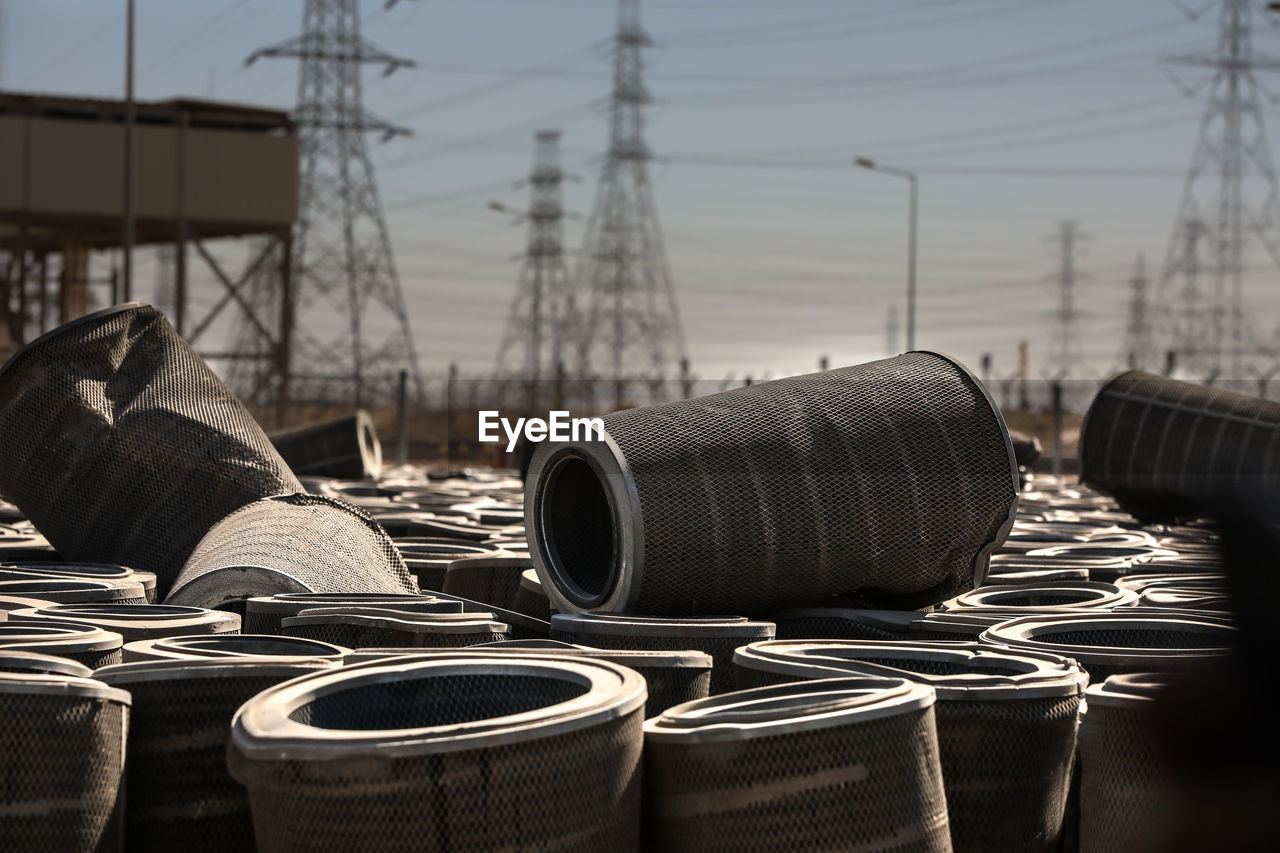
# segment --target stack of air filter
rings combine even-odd
[[[258,657],[276,660],[328,660],[339,664],[349,652],[349,648],[312,640],[271,635],[229,634],[217,634],[163,638],[128,642],[122,649],[124,663],[154,660]]]
[[[1106,851],[1153,851],[1178,849],[1178,839],[1169,835],[1178,822],[1171,787],[1170,769],[1162,758],[1167,749],[1153,715],[1158,694],[1167,687],[1166,676],[1151,674],[1114,675],[1087,689],[1088,710],[1080,726],[1079,741],[1081,762],[1079,847],[1080,853],[1102,853]]]
[[[645,723],[645,772],[653,850],[741,853],[786,850],[908,850],[938,853],[951,850],[934,711],[934,690],[925,685],[887,678],[842,678],[835,680],[785,685],[727,694],[674,707]]]
[[[463,608],[459,602],[426,594],[347,593],[286,593],[268,597],[253,597],[245,601],[244,632],[251,634],[279,634],[281,619],[296,615],[306,609],[344,607],[374,607],[382,609],[430,613],[461,613]]]
[[[151,572],[144,572],[117,565],[96,563],[72,563],[49,561],[22,561],[0,563],[0,580],[29,580],[32,576],[47,577],[64,577],[95,580],[130,581],[140,585],[144,591],[145,601],[131,603],[155,603],[157,598],[156,589],[156,576]]]
[[[1066,656],[1078,661],[1096,683],[1114,674],[1175,671],[1207,665],[1228,654],[1237,641],[1237,632],[1229,622],[1216,617],[1178,614],[1127,613],[1120,611],[1068,614],[1057,613],[1018,618],[992,626],[981,635],[981,642],[1010,649],[1044,652]]]
[[[231,773],[248,788],[259,853],[302,850],[341,853],[354,850],[481,851],[542,849],[622,852],[638,850],[640,824],[643,679],[630,669],[598,660],[441,655],[370,662],[301,678],[264,690],[235,714],[228,756]]]
[[[937,726],[954,848],[958,851],[1056,851],[1060,838],[1075,748],[1077,719],[1088,676],[1073,662],[1061,657],[985,649],[975,644],[952,647],[903,643],[774,641],[747,645],[734,655],[740,688],[805,679],[831,678],[851,673],[869,673],[908,678],[931,686],[937,690]]]
[[[71,659],[93,669],[121,662],[121,650],[124,639],[121,634],[86,623],[48,619],[28,620],[0,622],[0,649],[38,652]]]
[[[126,734],[129,728],[130,694],[89,678],[34,672],[0,671],[0,777],[4,792],[0,825],[0,851],[57,851],[61,853],[110,853],[123,850],[121,813]]]
[[[121,664],[97,671],[96,678],[131,694],[133,707],[128,736],[128,761],[126,813],[126,848],[130,851],[223,851],[233,853],[253,849],[253,832],[246,792],[226,773],[226,750],[232,716],[245,701],[279,682],[337,665],[332,661],[284,661],[249,657],[210,659],[174,659]]]
[[[51,604],[34,609],[10,611],[9,620],[40,624],[48,620],[92,625],[121,635],[127,641],[193,634],[240,633],[241,617],[234,613],[200,608],[171,605]]]
[[[1012,526],[1018,479],[1012,446],[1000,413],[979,381],[964,366],[935,353],[913,352],[889,360],[745,387],[710,396],[606,414],[603,440],[542,442],[534,452],[525,492],[526,525],[531,553],[554,609],[565,613],[586,610],[665,616],[769,613],[849,593],[872,594],[902,607],[932,604],[982,581],[990,555]]]
[[[310,639],[354,648],[377,647],[459,647],[508,639],[509,625],[494,620],[488,613],[416,613],[375,608],[335,607],[306,609],[281,621],[281,633],[286,636]]]
[[[706,617],[670,618],[627,616],[598,613],[553,614],[551,621],[551,637],[562,641],[603,649],[696,650],[709,654],[713,661],[710,688],[712,695],[733,690],[733,656],[735,649],[749,643],[773,638],[776,632],[773,623],[749,620],[742,617]]]

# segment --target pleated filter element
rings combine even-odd
[[[111,853],[124,850],[122,813],[126,738],[131,700],[128,693],[92,679],[62,675],[0,672],[0,776],[4,783],[4,816],[0,823],[0,849],[11,851],[45,851],[63,853]]]
[[[839,678],[729,693],[677,706],[645,722],[645,765],[650,846],[655,850],[739,853],[787,850],[908,850],[938,853],[951,850],[931,687],[890,678]]]
[[[524,496],[530,551],[553,607],[563,612],[593,610],[667,616],[716,613],[759,613],[806,605],[832,595],[859,592],[895,599],[895,606],[929,605],[983,581],[991,553],[1012,526],[1018,479],[1010,440],[999,411],[980,382],[958,362],[933,353],[915,352],[878,362],[750,386],[715,395],[604,415],[604,439],[540,443],[534,455]]]
[[[228,760],[231,773],[248,788],[259,853],[385,850],[466,853],[499,850],[554,849],[568,853],[637,852],[640,834],[643,678],[623,666],[591,659],[553,660],[508,656],[433,655],[377,660],[295,680],[265,690],[244,705],[233,720]]]

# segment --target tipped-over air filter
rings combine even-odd
[[[896,678],[840,678],[831,680],[782,685],[721,695],[674,707],[645,723],[645,764],[648,823],[653,849],[681,853],[813,850],[907,850],[940,853],[951,850],[935,721],[933,688]]]
[[[466,558],[452,562],[447,568],[442,588],[445,593],[464,597],[508,609],[512,608],[519,590],[523,572],[533,569],[531,557],[517,556],[501,551],[491,555]]]
[[[141,603],[156,603],[156,576],[153,572],[135,570],[119,565],[100,563],[72,563],[52,561],[28,561],[12,562],[0,563],[0,577],[8,579],[23,579],[10,575],[14,572],[35,573],[45,576],[60,576],[101,580],[133,580],[143,587],[146,601]]]
[[[49,619],[0,622],[0,649],[11,651],[31,651],[70,659],[93,669],[121,662],[122,635],[118,633],[105,630],[89,624]]]
[[[441,598],[429,594],[389,593],[351,593],[285,593],[267,597],[252,597],[245,602],[244,632],[255,634],[279,634],[281,619],[296,615],[305,609],[343,607],[375,607],[380,609],[432,613],[460,613],[463,609],[462,604],[454,600]]]
[[[298,659],[309,660],[318,659],[339,662],[350,652],[349,648],[307,639],[269,635],[231,634],[218,634],[163,638],[133,641],[124,645],[122,651],[124,663],[152,660],[244,658]]]
[[[856,591],[892,596],[904,607],[933,603],[982,582],[990,555],[1012,525],[1019,480],[1003,418],[980,382],[961,364],[935,353],[913,352],[892,359],[750,386],[706,397],[605,414],[603,439],[541,443],[534,454],[525,495],[529,544],[542,581],[557,611],[593,610],[661,615],[770,612]]]
[[[937,692],[937,726],[953,843],[956,851],[1057,851],[1069,787],[1079,709],[1088,677],[1075,663],[1062,657],[984,648],[976,644],[951,647],[905,643],[772,641],[748,645],[734,654],[739,686],[747,688],[784,681],[840,677],[853,673],[906,678],[933,686]]]
[[[1065,608],[1075,610],[1110,610],[1135,604],[1138,595],[1131,590],[1121,589],[1115,585],[1097,582],[1063,582],[1057,583],[986,586],[962,594],[946,602],[941,606],[948,611],[979,610],[989,609],[1015,611],[1022,609],[1035,610]]]
[[[236,853],[253,849],[253,830],[247,795],[226,770],[226,750],[232,716],[245,701],[279,682],[337,665],[333,662],[312,661],[286,662],[255,659],[207,659],[126,663],[97,671],[97,679],[131,693],[133,704],[128,736],[128,768],[125,824],[126,848],[130,851],[192,851]]]
[[[257,501],[219,521],[197,544],[165,602],[214,608],[251,597],[283,593],[352,591],[394,593],[418,593],[418,587],[389,538],[367,512],[332,498],[294,493]]]
[[[31,342],[0,368],[0,445],[8,449],[0,474],[0,491],[17,504],[64,559],[111,562],[155,572],[163,598],[198,541],[226,515],[262,497],[303,490],[249,412],[154,307],[133,302],[91,314],[64,325]]]
[[[353,649],[369,647],[460,647],[507,639],[508,625],[490,619],[488,614],[466,613],[412,613],[371,608],[318,608],[301,611],[298,615],[283,619],[281,625],[282,635],[311,639],[341,645]]]
[[[1280,436],[1280,403],[1132,370],[1112,379],[1098,392],[1082,424],[1080,443],[1081,481],[1113,497],[1126,509],[1142,517],[1167,519],[1199,511],[1206,503],[1273,495],[1280,486],[1280,458],[1271,447]]]
[[[272,433],[268,438],[294,473],[300,476],[336,477],[348,479],[376,478],[381,471],[382,459],[381,447],[371,415],[362,409],[346,417]]]
[[[551,621],[551,638],[591,647],[611,649],[678,650],[697,650],[709,654],[713,661],[710,685],[711,695],[733,690],[733,654],[735,649],[745,644],[775,637],[775,625],[770,622],[750,620],[743,617],[706,617],[672,618],[629,616],[588,612],[553,615]]]
[[[770,615],[776,626],[776,638],[781,639],[832,639],[897,640],[908,639],[911,622],[922,615],[919,611],[877,610],[828,607],[815,607],[789,610]]]
[[[1153,851],[1179,849],[1178,839],[1169,835],[1179,823],[1175,797],[1171,795],[1171,771],[1163,757],[1168,749],[1162,741],[1163,731],[1155,724],[1154,713],[1161,692],[1167,688],[1167,675],[1151,674],[1114,675],[1087,689],[1088,712],[1082,718],[1079,735],[1080,763],[1080,797],[1079,853],[1103,853],[1107,851]]]
[[[1095,683],[1115,674],[1180,670],[1209,664],[1227,654],[1237,641],[1237,630],[1225,621],[1208,616],[1170,615],[1115,611],[1077,614],[1057,614],[1017,618],[991,627],[981,635],[981,642],[993,645],[1057,654],[1077,660],[1088,672]]]
[[[0,595],[13,595],[32,598],[54,603],[86,603],[127,605],[132,604],[146,604],[145,592],[141,584],[132,580],[95,580],[80,578],[49,576],[41,578],[33,573],[26,573],[26,579],[12,579],[17,573],[10,573],[10,579],[0,580]]]
[[[3,817],[0,821],[0,850],[69,853],[110,853],[123,850],[121,812],[126,733],[129,726],[130,694],[92,679],[50,674],[0,672],[0,778],[3,782]]]
[[[69,658],[36,652],[11,649],[0,649],[0,672],[57,675],[80,677],[90,677],[93,671],[83,664]]]
[[[161,637],[201,634],[239,633],[241,620],[236,613],[192,607],[169,605],[144,605],[50,604],[34,610],[10,611],[10,621],[22,620],[33,624],[46,620],[72,622],[96,626],[121,635],[128,641]]]
[[[375,661],[298,679],[267,689],[241,707],[233,722],[228,761],[232,774],[249,789],[259,853],[294,851],[346,853],[353,850],[448,851],[459,853],[500,850],[637,851],[640,831],[643,678],[623,666],[591,659],[556,660],[508,656],[435,655]]]

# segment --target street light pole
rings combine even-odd
[[[906,314],[906,351],[912,351],[915,347],[916,289],[917,279],[918,188],[918,174],[912,171],[880,164],[868,157],[855,157],[853,162],[858,167],[906,179],[909,183],[909,226],[908,271]]]

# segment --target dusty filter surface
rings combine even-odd
[[[606,414],[604,440],[542,443],[535,452],[525,494],[530,549],[552,606],[564,612],[588,609],[656,615],[763,612],[811,603],[826,596],[865,590],[897,599],[897,606],[934,603],[982,581],[990,554],[1011,528],[1018,482],[1012,449],[1003,419],[981,383],[956,361],[930,352],[913,352],[892,359],[741,388],[716,395]]]
[[[0,467],[0,492],[15,503],[66,560],[104,561],[155,572],[159,594],[163,598],[196,543],[217,521],[250,502],[271,495],[303,490],[250,413],[154,307],[134,302],[81,317],[31,342],[0,368],[0,445],[6,448],[5,464]]]
[[[822,850],[952,851],[934,718],[934,689],[891,678],[843,678],[730,693],[677,706],[645,722],[647,823],[654,849],[679,853]]]
[[[259,853],[377,850],[382,853],[436,851],[551,850],[587,853],[637,851],[640,831],[643,678],[623,666],[586,658],[569,660],[435,655],[378,660],[298,679],[267,689],[241,707],[234,719],[227,761],[232,774],[248,788]]]

